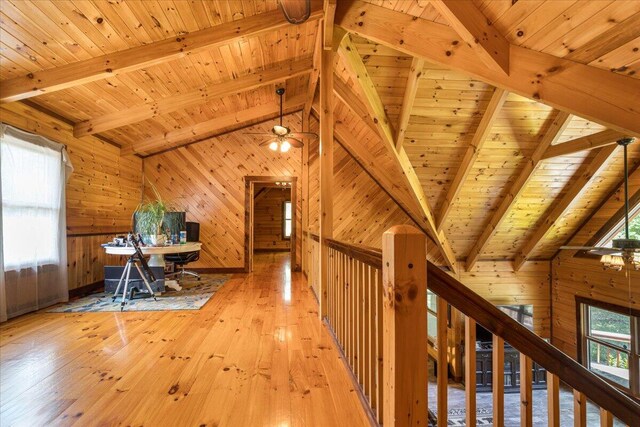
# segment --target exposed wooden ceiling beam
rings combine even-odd
[[[614,130],[605,130],[594,134],[578,138],[549,147],[543,155],[542,160],[546,160],[556,157],[568,155],[582,151],[589,150],[609,145],[615,144],[617,141],[627,135]]]
[[[472,1],[448,0],[431,0],[431,3],[440,14],[444,16],[451,26],[460,36],[476,53],[487,66],[493,70],[508,75],[509,73],[510,43],[506,39],[483,14]]]
[[[412,109],[414,104],[420,78],[422,74],[424,66],[424,59],[414,57],[411,66],[407,80],[401,109],[398,122],[395,142],[396,149],[400,149],[402,146],[404,138],[410,119]]]
[[[450,211],[452,206],[472,169],[482,147],[509,93],[501,88],[496,88],[492,96],[469,146],[466,151],[461,164],[449,188],[439,213],[437,226],[440,231]]]
[[[263,34],[292,26],[286,20],[280,10],[276,10],[256,15],[240,20],[225,23],[176,37],[89,59],[68,64],[51,69],[32,73],[4,81],[0,88],[0,102],[4,103],[24,99],[73,87],[183,57],[207,49],[258,36]],[[322,10],[316,9],[311,12],[310,20],[316,20],[322,17]]]
[[[323,46],[325,50],[333,50],[333,43],[334,21],[335,13],[337,5],[337,0],[324,0],[323,5],[324,16],[323,20],[324,30],[323,42]]]
[[[323,48],[323,30],[322,21],[319,21],[317,28],[316,40],[315,41],[313,59],[313,70],[309,76],[309,80],[307,88],[307,96],[303,112],[304,119],[308,122],[316,92],[320,71],[321,52]]]
[[[640,137],[640,95],[640,80],[601,69],[517,46],[511,46],[509,75],[496,72],[477,59],[475,52],[465,43],[460,43],[460,37],[451,27],[357,0],[339,2],[336,13],[336,24],[353,33],[411,55],[421,57],[425,59],[465,73],[493,85],[552,106],[558,109],[601,123],[611,128]]]
[[[272,102],[232,113],[190,126],[178,129],[132,144],[121,147],[121,155],[136,154],[147,155],[156,151],[188,144],[193,140],[210,134],[210,138],[230,127],[240,127],[244,124],[251,121],[268,120],[279,115],[279,103]],[[303,109],[305,100],[304,94],[285,100],[284,105],[284,115]]]
[[[79,123],[74,126],[74,136],[79,137],[90,134],[100,133],[116,128],[128,125],[201,104],[211,100],[234,94],[253,90],[263,86],[283,81],[289,78],[311,73],[313,64],[311,58],[294,61],[286,61],[275,66],[241,77],[212,85],[190,92],[169,97],[100,116]]]
[[[519,196],[531,177],[538,168],[544,153],[548,147],[558,139],[568,124],[571,118],[570,114],[563,112],[557,112],[531,157],[526,161],[525,165],[487,224],[479,238],[468,254],[466,262],[466,270],[470,271],[478,260],[489,241],[496,232],[498,228],[505,218],[508,212]]]
[[[424,190],[404,149],[396,150],[394,134],[380,98],[357,49],[349,36],[345,36],[340,45],[339,52],[365,100],[364,104],[374,124],[383,143],[399,168],[403,173],[402,178],[406,183],[426,222],[429,233],[438,246],[449,267],[453,272],[457,271],[455,255],[443,231],[437,232],[433,214],[427,200]]]
[[[531,255],[550,230],[555,224],[565,213],[570,207],[585,191],[589,183],[607,163],[616,149],[618,145],[610,145],[599,149],[596,155],[579,177],[572,183],[562,198],[552,204],[551,210],[542,223],[526,241],[519,251],[514,261],[514,271],[518,271]]]

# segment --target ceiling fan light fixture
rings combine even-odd
[[[281,136],[283,136],[289,133],[289,129],[286,127],[280,125],[276,125],[273,127],[273,131],[276,135]]]
[[[277,151],[279,147],[279,145],[277,141],[274,141],[269,144],[269,149],[273,151]]]
[[[280,151],[283,153],[285,153],[289,151],[291,147],[291,144],[286,140],[285,140],[281,142],[280,147]]]
[[[613,270],[620,271],[624,268],[625,263],[623,257],[619,255],[602,255],[600,262],[603,264],[604,268]]]

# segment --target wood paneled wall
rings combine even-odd
[[[263,196],[259,194],[255,197],[254,208],[254,249],[259,250],[286,250],[290,249],[290,239],[283,239],[283,206],[286,201],[291,201],[291,189],[267,187],[261,190],[265,192]]]
[[[475,264],[471,272],[461,271],[458,278],[461,282],[489,301],[497,305],[533,305],[534,325],[534,333],[546,338],[551,337],[550,306],[550,261],[534,261],[526,263],[517,273],[513,271],[512,263],[507,261],[482,261]]]
[[[187,221],[200,222],[200,239],[203,244],[199,261],[189,266],[205,268],[244,268],[245,227],[244,223],[245,207],[245,176],[274,176],[301,177],[301,150],[293,149],[286,153],[274,153],[266,147],[258,147],[263,138],[255,138],[245,134],[249,132],[269,132],[274,122],[270,121],[258,125],[149,157],[144,160],[144,174],[146,179],[155,185],[165,200],[173,204],[175,209],[187,211]],[[301,119],[299,114],[285,116],[284,122],[293,129],[301,129]],[[299,202],[297,208],[297,251],[300,255],[301,218]],[[301,186],[298,186],[297,200],[301,200]],[[150,188],[146,184],[144,193],[151,195]],[[300,266],[300,259],[298,255],[295,264]]]
[[[119,148],[94,137],[89,136],[78,139],[73,136],[71,125],[22,103],[2,104],[0,111],[0,120],[15,127],[44,136],[52,140],[66,145],[74,170],[66,188],[67,227],[68,281],[70,290],[94,283],[103,279],[103,266],[107,263],[120,263],[117,257],[107,256],[99,244],[112,239],[116,233],[124,232],[130,229],[131,216],[140,200],[142,177],[142,163],[140,158],[133,156],[121,157]]]

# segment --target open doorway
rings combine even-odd
[[[253,262],[254,254],[260,252],[289,252],[291,269],[295,269],[296,257],[296,177],[274,177],[247,176],[245,180],[245,268],[247,272],[253,271]]]

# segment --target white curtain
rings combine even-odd
[[[3,274],[0,275],[0,321],[54,304],[68,299],[66,242],[65,183],[73,170],[64,146],[42,137],[2,124],[0,130],[0,160],[1,194],[0,216],[2,227],[2,237],[0,244],[0,260]]]

